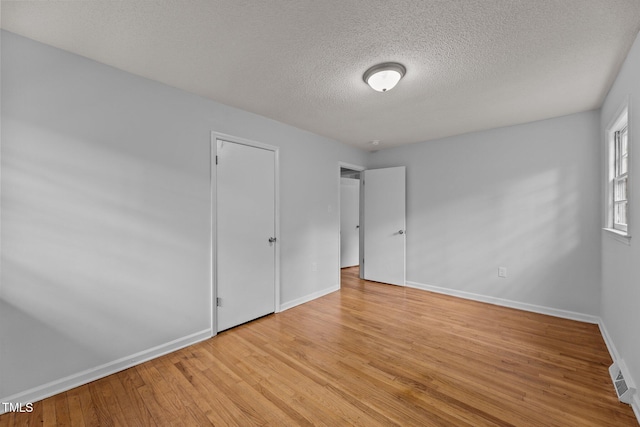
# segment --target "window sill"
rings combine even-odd
[[[625,232],[618,230],[610,228],[603,228],[604,231],[608,232],[607,234],[614,239],[619,241],[628,245],[630,245],[631,235],[630,235]]]

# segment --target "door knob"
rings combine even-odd
[[[399,233],[401,235],[402,235],[406,232],[403,230],[399,230],[398,234]]]
[[[270,242],[268,243],[275,243],[277,239],[275,238],[277,237],[270,237],[268,241]]]

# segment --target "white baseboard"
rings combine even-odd
[[[602,335],[610,355],[614,363],[618,363],[621,357],[603,321],[601,319],[598,324]],[[640,424],[640,396],[637,390],[633,396],[631,406],[633,410],[639,424]],[[622,373],[629,379],[631,384],[637,384],[634,380],[634,378],[629,378],[631,374],[627,371]]]
[[[313,293],[297,299],[285,303],[280,305],[280,309],[279,312],[281,312],[313,300],[319,298],[328,294],[340,290],[340,284],[337,285],[333,286]]]
[[[558,309],[531,304],[478,294],[430,285],[415,282],[407,281],[405,286],[452,296],[517,309],[562,318],[595,324],[600,324],[600,318],[596,316]]]
[[[598,324],[602,336],[605,342],[606,346],[613,361],[615,362],[621,358],[606,327],[601,318]]]
[[[42,385],[10,396],[0,398],[0,402],[11,402],[32,403],[66,391],[129,368],[188,346],[207,339],[212,336],[212,329],[207,329],[152,348],[66,377]],[[4,413],[4,405],[0,405],[0,414]]]
[[[631,406],[638,422],[640,425],[640,395],[639,397],[637,390],[633,398],[633,400]]]

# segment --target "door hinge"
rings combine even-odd
[[[216,299],[216,305],[217,307],[221,307],[222,305],[222,298],[218,297]]]
[[[218,165],[218,155],[216,155],[215,158],[215,164]]]

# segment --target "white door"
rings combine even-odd
[[[394,167],[390,168],[368,170],[364,171],[364,272],[363,277],[368,280],[404,286],[405,282],[405,248],[406,244],[405,213],[405,183],[406,167]]]
[[[216,168],[217,202],[216,232],[217,240],[216,250],[217,318],[217,330],[221,331],[274,312],[275,306],[275,152],[270,150],[217,139],[217,164]]]
[[[360,180],[353,178],[341,178],[340,197],[340,245],[341,268],[359,265],[359,226],[360,212],[359,208],[360,202]]]

